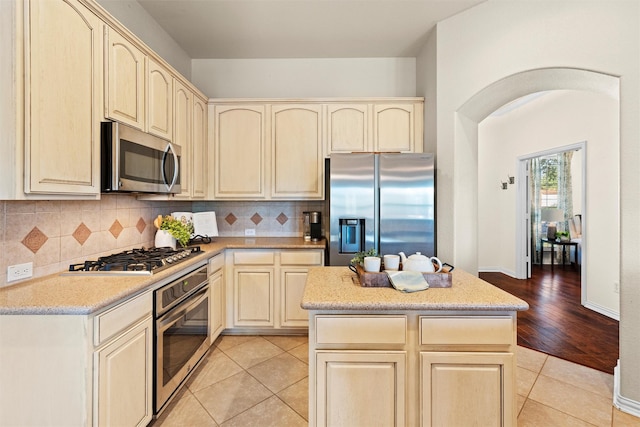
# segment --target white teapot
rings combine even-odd
[[[400,252],[399,255],[400,255],[404,271],[418,271],[423,273],[438,272],[442,271],[442,262],[438,258],[434,257],[430,258],[418,252],[415,254],[411,255],[407,258],[404,252]],[[436,271],[433,263],[436,263],[438,267]]]

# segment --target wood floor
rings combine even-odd
[[[526,301],[530,307],[528,311],[518,312],[518,345],[526,347],[605,372],[612,374],[619,355],[618,321],[599,314],[582,306],[580,302],[580,274],[570,266],[556,266],[553,271],[548,265],[541,266],[537,265],[533,268],[531,279],[523,280],[515,279],[501,273],[480,273],[480,278]]]

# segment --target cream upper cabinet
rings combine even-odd
[[[370,106],[367,104],[328,104],[327,109],[327,153],[362,152],[370,151]]]
[[[264,105],[211,105],[210,111],[212,127],[211,131],[214,149],[212,155],[213,170],[215,175],[214,182],[214,198],[219,199],[231,198],[242,199],[261,199],[265,197],[265,171],[266,163],[265,156],[267,152],[265,132],[266,109]]]
[[[286,198],[323,199],[323,163],[322,148],[323,144],[322,133],[322,110],[321,105],[313,104],[271,105],[271,119],[272,175],[271,194],[272,198]]]
[[[25,69],[25,193],[98,195],[100,191],[99,163],[101,83],[101,20],[76,0],[62,1],[39,0],[23,3],[29,7],[24,12],[28,17],[28,23],[25,29],[25,53],[29,67]]]
[[[192,154],[191,175],[192,179],[191,188],[191,198],[205,198],[207,194],[208,175],[207,170],[208,159],[207,154],[207,102],[194,94],[193,96],[192,125],[191,135],[192,139]]]
[[[173,78],[169,71],[150,58],[148,60],[147,87],[147,124],[148,132],[165,139],[172,141],[173,135]]]
[[[423,98],[397,98],[357,99],[320,99],[289,100],[283,99],[238,100],[224,99],[210,101],[210,137],[213,147],[210,161],[214,170],[212,198],[244,200],[318,200],[324,197],[324,158],[334,152],[423,152]]]
[[[145,63],[146,57],[143,52],[112,28],[106,27],[105,33],[106,55],[105,97],[106,117],[119,121],[145,131]]]
[[[181,147],[180,168],[180,175],[181,193],[177,196],[189,198],[191,194],[192,176],[192,142],[191,138],[192,116],[192,109],[193,95],[191,91],[178,81],[174,81],[174,124],[173,143]]]
[[[416,117],[420,118],[418,123],[422,123],[422,111],[421,104],[390,104],[380,103],[373,106],[373,151],[386,152],[422,152],[422,126],[416,126]]]

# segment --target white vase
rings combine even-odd
[[[155,247],[170,247],[175,250],[177,242],[175,238],[166,230],[157,230],[155,237]]]

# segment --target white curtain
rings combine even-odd
[[[568,223],[569,219],[573,217],[573,200],[572,187],[571,164],[571,160],[573,155],[573,151],[567,151],[558,155],[558,208],[563,211],[565,217],[563,222],[558,224],[558,231],[569,231],[569,227]]]
[[[542,225],[540,220],[541,214],[541,175],[540,158],[532,158],[529,163],[530,178],[529,182],[530,186],[531,204],[530,208],[531,244],[532,264],[541,263],[540,254],[541,246],[540,237],[542,230]]]

